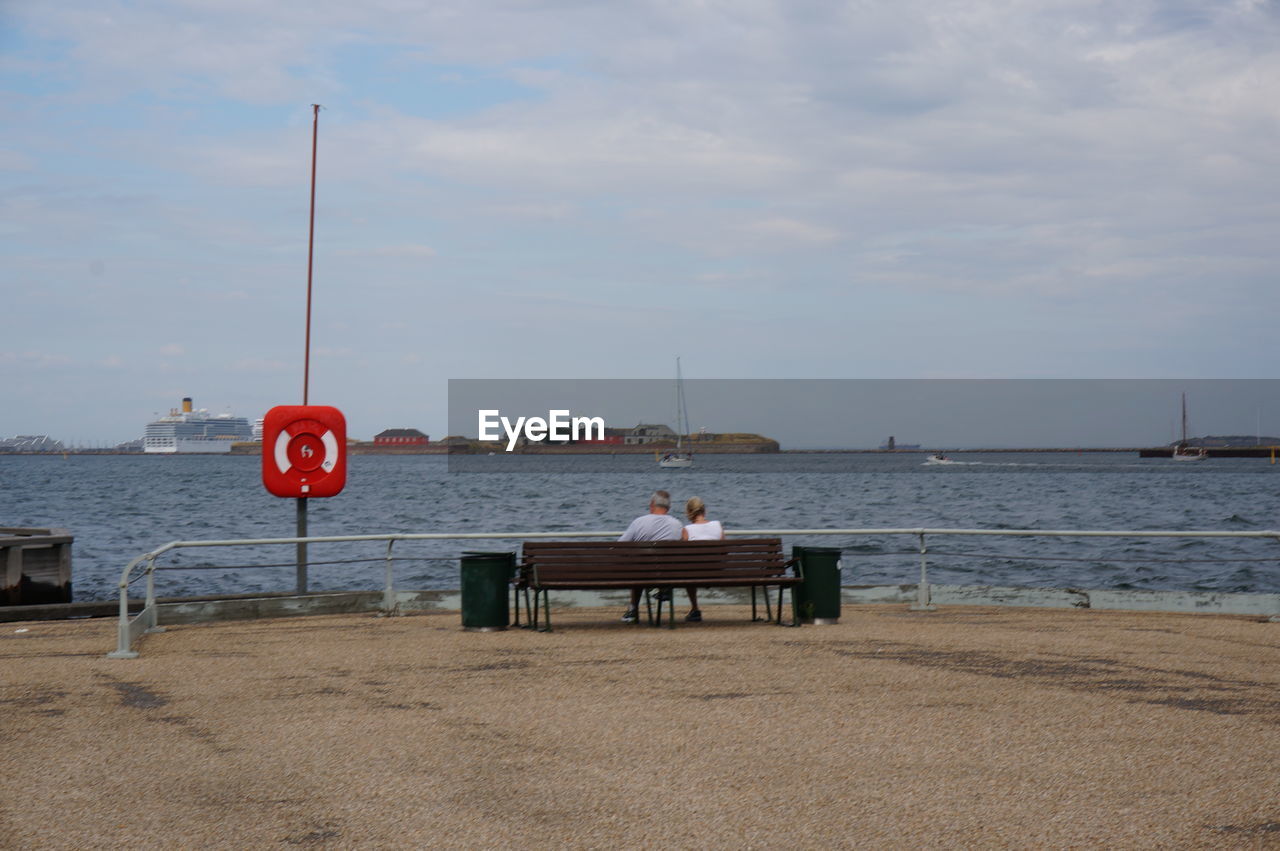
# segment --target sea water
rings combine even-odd
[[[663,470],[647,455],[530,457],[352,456],[346,489],[335,498],[308,500],[309,535],[620,530],[645,509],[650,491],[669,489],[677,508],[697,494],[729,529],[943,528],[1262,531],[1280,528],[1280,468],[1263,459],[1216,459],[1190,464],[1120,453],[963,453],[953,465],[926,465],[923,454],[786,454],[774,455],[701,455],[691,469]],[[111,599],[127,562],[170,541],[290,537],[296,532],[296,502],[271,496],[263,489],[257,456],[0,456],[0,526],[65,528],[74,536],[73,577],[75,600]],[[1274,539],[928,537],[931,582],[1052,587],[1280,592],[1280,542]],[[157,564],[184,568],[163,573],[156,589],[162,596],[283,591],[294,588],[293,546],[195,550],[168,554]],[[899,584],[918,580],[918,538],[907,535],[789,537],[784,543],[841,548],[845,584]],[[458,557],[467,550],[514,550],[517,540],[400,542],[394,546],[396,586],[407,589],[458,588]],[[313,545],[309,552],[311,589],[381,588],[386,544]]]

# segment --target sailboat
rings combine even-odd
[[[1200,461],[1208,458],[1207,449],[1202,447],[1194,449],[1187,445],[1187,417],[1185,392],[1181,398],[1181,440],[1172,448],[1172,459],[1176,461]]]
[[[688,420],[685,402],[683,382],[679,358],[677,358],[676,397],[677,419],[677,441],[675,450],[664,454],[659,459],[659,466],[663,468],[686,468],[693,466],[693,453],[682,449],[683,436],[688,432]]]

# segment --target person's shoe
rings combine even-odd
[[[701,622],[702,620],[701,610],[695,609],[689,612],[685,619],[686,622]]]
[[[628,608],[622,617],[622,622],[630,624],[638,622],[638,611],[634,608]]]

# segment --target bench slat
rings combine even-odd
[[[548,563],[534,562],[527,565],[543,571],[561,571],[586,573],[598,571],[621,571],[639,573],[661,570],[711,570],[781,572],[787,567],[787,563],[779,561],[769,562],[735,562],[731,563],[719,562],[668,560],[652,562],[603,562],[591,564],[577,563]]]
[[[702,568],[724,569],[767,570],[782,570],[789,563],[780,559],[762,560],[740,560],[732,561],[673,558],[658,560],[618,560],[614,559],[591,562],[572,561],[568,562],[554,561],[550,562],[534,561],[525,563],[546,570],[578,570],[582,571],[615,569],[637,571],[653,570],[665,568],[695,569]]]
[[[715,545],[736,546],[765,544],[771,546],[780,546],[781,538],[740,538],[736,537],[719,540],[702,540],[686,541],[677,539],[636,541],[605,541],[571,540],[564,541],[532,540],[525,541],[523,547],[533,550],[544,548],[596,548],[618,546],[638,546],[642,545],[661,546],[711,546]]]
[[[695,573],[681,572],[631,574],[619,573],[574,574],[568,573],[539,574],[533,579],[538,586],[560,581],[569,581],[581,583],[597,581],[604,582],[616,582],[635,587],[664,582],[687,585],[700,585],[712,580],[742,583],[766,583],[791,578],[787,575],[772,573],[732,574],[709,572]]]
[[[561,559],[568,558],[587,560],[596,560],[612,556],[631,557],[676,557],[687,554],[721,558],[730,557],[780,557],[783,553],[778,549],[743,549],[690,547],[668,548],[655,548],[646,546],[637,548],[626,548],[616,547],[591,551],[571,550],[561,550],[542,552],[527,551],[524,555],[525,560]]]
[[[744,581],[737,578],[721,578],[709,577],[697,581],[698,587],[736,587],[794,585],[803,581],[800,577],[789,576],[785,577],[770,577]],[[538,587],[565,590],[581,590],[614,588],[629,589],[636,586],[635,581],[617,580],[593,580],[583,583],[566,580],[541,581]],[[653,588],[681,588],[691,583],[683,579],[651,579],[644,582],[644,587]]]
[[[780,539],[742,539],[741,540],[705,541],[581,542],[546,542],[530,541],[524,543],[523,550],[527,554],[582,552],[587,555],[602,550],[616,549],[621,551],[694,549],[711,552],[756,551],[781,552]]]
[[[538,560],[525,563],[537,566],[541,569],[620,569],[641,570],[677,566],[695,569],[700,566],[728,569],[783,569],[788,563],[781,558],[759,559],[721,559],[681,556],[664,559],[623,559],[613,558],[598,561],[562,560],[546,561]]]

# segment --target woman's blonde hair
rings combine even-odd
[[[691,522],[698,516],[706,513],[706,507],[704,502],[700,497],[694,496],[689,499],[686,504],[685,511],[687,517]]]

